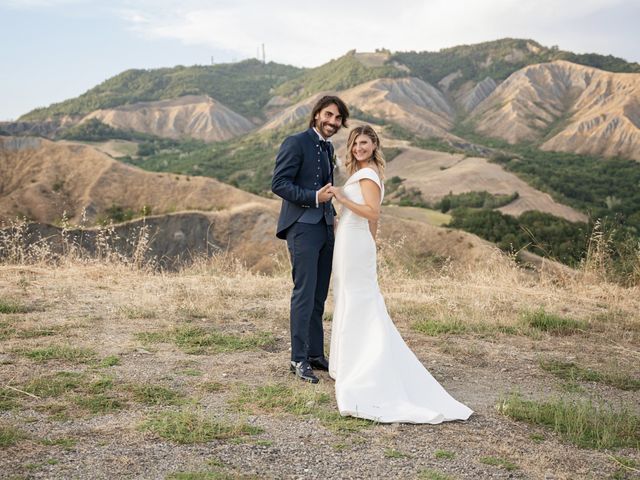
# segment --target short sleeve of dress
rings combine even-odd
[[[351,184],[356,183],[363,179],[369,179],[373,181],[377,184],[380,189],[381,193],[381,203],[384,196],[384,186],[375,170],[371,168],[367,167],[360,170],[355,173],[349,178],[345,184],[345,186]]]
[[[353,174],[348,180],[345,185],[354,183],[358,182],[363,179],[369,179],[373,181],[382,189],[382,185],[379,177],[377,173],[371,168],[367,167],[360,170]]]

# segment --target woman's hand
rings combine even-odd
[[[336,201],[340,202],[338,203],[343,203],[345,198],[341,188],[339,187],[331,186],[328,190],[328,192],[332,194]]]

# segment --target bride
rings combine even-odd
[[[449,395],[424,367],[404,342],[388,314],[377,282],[375,237],[384,189],[382,182],[385,162],[381,151],[379,138],[371,126],[363,125],[350,131],[347,146],[346,170],[350,176],[342,189],[334,187],[329,188],[337,202],[343,207],[336,234],[333,259],[333,274],[334,308],[331,339],[329,373],[335,380],[336,398],[341,415],[359,417],[380,422],[439,423],[444,421],[467,419],[473,411]]]

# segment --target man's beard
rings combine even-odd
[[[340,127],[335,127],[327,122],[316,121],[316,129],[323,137],[328,138],[332,136],[337,133]]]

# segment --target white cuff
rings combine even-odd
[[[318,199],[319,195],[319,191],[316,190],[315,195],[315,200],[316,208],[320,207],[319,206],[319,202]]]

